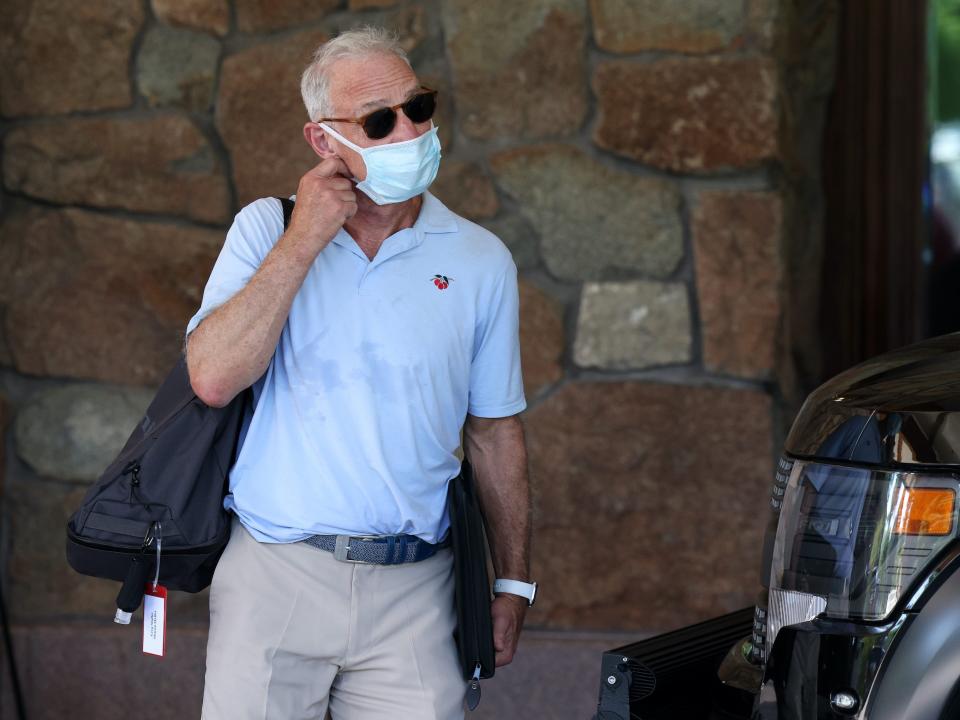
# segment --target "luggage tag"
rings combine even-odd
[[[158,520],[156,527],[157,558],[156,562],[155,577],[152,583],[148,582],[146,586],[144,600],[143,653],[163,657],[165,652],[167,589],[159,584],[159,577],[162,531],[161,524]]]

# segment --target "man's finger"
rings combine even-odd
[[[494,631],[493,636],[495,655],[495,666],[499,667],[510,663],[515,652],[516,640],[516,631],[506,619],[501,617],[496,617],[494,621]]]
[[[326,158],[319,162],[309,173],[321,177],[330,177],[336,173],[336,167],[335,158]]]
[[[353,174],[343,160],[343,159],[338,156],[336,159],[338,163],[338,173],[345,178],[349,180],[353,178]]]
[[[509,664],[512,660],[514,656],[514,648],[508,648],[501,650],[497,650],[495,656],[495,667],[500,667]]]
[[[325,159],[316,166],[312,172],[317,175],[323,177],[332,177],[336,175],[340,175],[348,179],[352,176],[344,161],[338,156],[334,156]]]
[[[496,652],[495,663],[497,667],[508,664],[512,661],[515,655],[526,608],[521,606],[515,601],[509,599],[505,596],[498,596],[492,603],[491,612],[493,624],[493,638],[494,648]]]

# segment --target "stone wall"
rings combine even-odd
[[[541,598],[529,616],[529,655],[565,653],[587,630],[635,634],[663,630],[753,604],[764,514],[779,438],[816,359],[813,337],[819,232],[818,132],[831,75],[832,3],[789,0],[143,0],[26,0],[8,4],[0,38],[0,135],[3,184],[0,226],[0,417],[11,416],[2,495],[2,581],[35,716],[118,716],[151,689],[125,667],[137,662],[137,631],[109,625],[116,585],[74,575],[63,560],[63,522],[126,437],[179,352],[181,337],[235,211],[258,196],[290,194],[316,159],[303,141],[298,77],[315,45],[343,29],[370,22],[396,28],[424,84],[441,90],[438,123],[445,156],[434,191],[453,210],[493,230],[509,246],[521,271],[521,333],[535,517],[534,575],[541,583]],[[175,711],[194,715],[206,610],[204,595],[176,597],[172,611],[181,655],[163,686],[180,699]],[[46,666],[53,655],[79,678],[68,694],[52,694]],[[96,666],[124,679],[121,707],[108,710]],[[568,697],[558,688],[553,704],[589,713],[594,697]],[[529,663],[513,677],[547,682],[546,663]],[[593,689],[593,655],[581,669]]]

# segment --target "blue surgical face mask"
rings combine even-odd
[[[357,182],[357,187],[379,205],[403,202],[423,193],[436,177],[441,156],[437,128],[433,125],[430,130],[412,140],[367,147],[361,147],[351,142],[324,123],[320,123],[323,129],[344,144],[360,154],[366,166],[366,179]]]

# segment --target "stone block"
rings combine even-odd
[[[396,31],[401,45],[405,52],[412,53],[422,44],[429,34],[429,20],[422,5],[417,4],[403,7],[389,14],[384,21],[384,26]]]
[[[760,391],[636,382],[582,382],[566,384],[526,414],[526,429],[534,506],[534,535],[532,573],[544,589],[531,616],[540,626],[553,627],[662,631],[752,605],[759,586],[758,569],[773,467],[770,397]],[[589,578],[589,582],[571,583],[570,578]]]
[[[88,488],[36,479],[29,482],[8,483],[5,500],[7,516],[10,520],[10,544],[6,596],[11,616],[16,622],[35,621],[63,617],[99,616],[106,622],[111,622],[115,610],[119,583],[83,576],[72,570],[67,563],[65,553],[65,527],[69,518],[80,506]]]
[[[580,366],[624,370],[671,364],[688,363],[691,359],[691,325],[686,284],[680,283],[664,283],[649,281],[586,283],[582,291],[573,360]]]
[[[144,414],[154,394],[152,389],[113,385],[80,384],[41,390],[30,397],[18,414],[15,426],[17,454],[40,475],[85,484],[96,479],[115,457]]]
[[[394,33],[402,49],[406,52],[413,63],[427,62],[432,63],[443,62],[440,18],[436,12],[426,12],[423,4],[405,4],[392,8],[396,3],[389,5],[378,6],[370,5],[365,8],[366,12],[351,11],[334,13],[324,23],[324,27],[332,37],[347,31],[370,26],[382,27],[388,31]],[[429,38],[433,45],[430,51],[423,53],[417,51]]]
[[[45,210],[31,208],[7,215],[0,229],[0,305],[6,304],[5,327],[17,371],[34,375],[96,379],[129,384],[158,385],[179,358],[187,321],[198,309],[204,285],[224,239],[221,232],[158,222],[137,222],[79,210]]]
[[[697,0],[693,2],[663,2],[659,0],[590,0],[594,35],[597,45],[604,50],[620,53],[634,53],[655,50],[689,53],[703,53],[720,51],[730,47],[745,32],[745,0]]]
[[[601,62],[593,75],[593,87],[598,100],[599,118],[592,138],[598,146],[641,163],[676,172],[694,172],[753,167],[776,156],[778,127],[776,69],[771,59],[758,56],[672,58],[643,63],[620,61]]]
[[[510,213],[494,219],[485,220],[480,223],[496,235],[511,251],[515,263],[520,271],[526,270],[534,267],[539,263],[538,238],[537,234],[529,222],[518,214]]]
[[[450,209],[462,216],[472,220],[492,218],[497,212],[499,205],[492,181],[478,165],[444,157],[441,163],[438,175],[430,190]]]
[[[181,215],[203,222],[224,223],[230,218],[230,200],[227,180],[215,152],[199,129],[185,117],[173,114],[161,114],[140,119],[100,118],[75,118],[51,121],[16,127],[7,134],[4,144],[4,183],[8,189],[55,203],[85,205],[103,208],[119,208],[136,212]]]
[[[6,433],[12,419],[11,415],[12,411],[7,399],[0,393],[0,505],[3,501],[5,486],[6,456]]]
[[[530,282],[521,281],[519,285],[520,299],[520,330],[521,358],[524,380],[524,389],[528,403],[542,390],[560,379],[563,374],[561,362],[565,346],[562,311],[562,307]]]
[[[437,106],[433,118],[441,144],[441,151],[445,158],[449,158],[454,148],[454,132],[455,128],[453,98],[453,93],[449,83],[435,63],[425,63],[423,67],[414,68],[422,85],[438,91]],[[446,161],[442,160],[441,166]]]
[[[599,280],[608,272],[633,271],[664,278],[672,273],[683,257],[682,230],[679,213],[679,193],[672,182],[654,178],[640,177],[596,161],[575,148],[559,145],[541,145],[502,152],[493,157],[492,165],[499,186],[520,203],[522,212],[531,222],[541,236],[540,250],[548,269],[561,280]]]
[[[14,363],[12,352],[4,330],[5,324],[3,317],[4,313],[4,309],[0,305],[0,367],[12,367]]]
[[[780,0],[748,0],[747,23],[747,38],[754,47],[766,51],[772,50],[776,44],[778,20],[782,20],[781,15]],[[826,9],[830,6],[822,6],[821,9]],[[836,36],[835,30],[830,35]]]
[[[694,252],[700,315],[702,323],[704,365],[708,370],[750,378],[767,378],[773,373],[777,330],[780,321],[782,269],[781,251],[782,202],[776,194],[769,192],[703,192],[693,213]]]
[[[588,102],[584,78],[586,71],[585,33],[586,17],[583,0],[531,0],[524,2],[509,0],[451,0],[442,4],[444,35],[455,81],[459,126],[466,135],[485,140],[513,137],[534,138],[554,137],[576,132],[585,120]]]
[[[205,33],[168,27],[164,25],[155,25],[146,35],[141,46],[137,67],[137,81],[139,90],[151,106],[178,106],[194,112],[206,112],[212,105],[215,74],[220,50],[219,42]]]
[[[320,20],[340,6],[341,0],[234,0],[238,28],[241,32],[250,33],[268,32],[280,29],[309,23]]]
[[[396,5],[399,0],[349,0],[348,4],[348,8],[351,12],[375,9],[380,9],[392,7]]]
[[[181,720],[200,717],[205,666],[206,627],[182,626],[174,615],[168,624],[167,651],[163,659],[141,653],[141,631],[139,625],[119,626],[110,621],[78,623],[59,622],[13,627],[13,636],[20,677],[30,720],[55,720],[68,717],[86,720],[127,720],[148,711],[152,720]],[[5,675],[0,687],[0,716],[16,718]]]
[[[320,161],[303,137],[303,125],[309,121],[299,90],[300,76],[318,46],[328,38],[317,30],[309,30],[249,48],[226,58],[222,65],[216,112],[216,124],[230,154],[238,203],[242,206],[260,197],[293,194],[297,190],[300,178]]]
[[[144,20],[143,6],[141,0],[107,0],[78,3],[67,0],[20,0],[3,4],[3,21],[0,27],[0,112],[5,117],[64,113],[129,107],[132,101],[128,68],[133,42]]]
[[[229,10],[227,0],[151,0],[151,6],[154,14],[160,21],[169,25],[208,31],[220,36],[226,35],[229,29]]]

